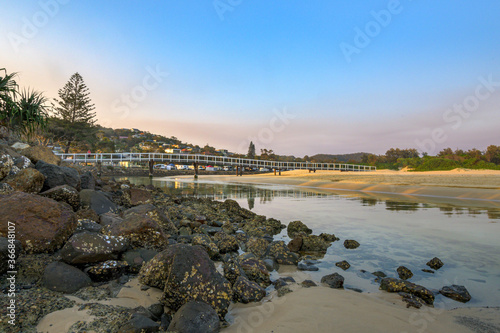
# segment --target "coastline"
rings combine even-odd
[[[255,175],[245,175],[241,177],[233,175],[206,175],[200,176],[199,180],[218,181],[247,184],[268,184],[288,186],[295,186],[319,192],[363,197],[382,200],[398,200],[483,208],[500,208],[500,171],[484,170],[469,170],[422,172],[407,172],[382,170],[373,172],[353,172],[319,171],[315,173],[308,173],[308,171],[286,171],[280,176],[271,173]],[[193,176],[172,176],[171,178],[189,179]]]

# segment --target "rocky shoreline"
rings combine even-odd
[[[317,270],[316,265],[333,242],[340,240],[332,234],[313,235],[313,231],[300,221],[293,221],[285,225],[276,219],[258,215],[241,207],[234,199],[221,202],[204,198],[174,197],[151,185],[134,186],[127,181],[99,178],[95,171],[73,165],[61,166],[61,162],[48,148],[0,145],[0,255],[1,263],[0,332],[36,332],[36,326],[47,314],[78,305],[75,300],[64,295],[70,295],[86,300],[113,299],[131,279],[138,278],[144,290],[156,287],[163,292],[160,301],[147,307],[127,308],[96,303],[80,305],[79,311],[88,311],[94,321],[79,321],[68,328],[68,332],[166,332],[216,332],[229,325],[226,315],[231,304],[259,302],[276,289],[278,298],[297,288],[315,287],[319,282],[307,280],[299,283],[290,278],[271,279],[271,273],[283,265],[297,266],[297,270]],[[438,292],[410,282],[412,272],[402,266],[391,274],[400,278],[388,277],[382,272],[373,272],[383,290],[400,293],[404,302],[413,307],[432,306],[437,293],[465,303],[471,298],[464,286],[445,286]],[[332,288],[343,288],[344,279],[340,273],[323,276],[321,283]],[[427,263],[429,273],[441,268],[443,264],[437,257]],[[291,240],[288,244],[274,238],[285,228]],[[343,240],[344,247],[356,251],[360,244],[354,240]],[[351,266],[346,260],[336,264],[345,271]]]

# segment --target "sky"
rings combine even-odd
[[[418,149],[432,155],[447,147],[484,150],[490,144],[500,145],[500,2],[496,0],[460,1],[442,0],[289,1],[239,0],[179,1],[73,0],[1,1],[2,19],[0,23],[0,68],[19,73],[18,84],[43,91],[48,98],[53,99],[74,72],[80,73],[89,89],[95,106],[99,125],[116,128],[137,128],[202,146],[206,144],[245,154],[251,140],[258,149],[273,149],[277,154],[301,156],[320,153],[335,154],[366,152],[381,154],[393,147]]]

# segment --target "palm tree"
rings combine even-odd
[[[42,129],[47,125],[46,99],[41,93],[30,89],[25,89],[20,92],[17,84],[14,79],[18,73],[7,74],[6,68],[1,68],[0,75],[3,71],[4,76],[0,76],[0,123],[23,136],[29,141],[31,137],[39,128]]]

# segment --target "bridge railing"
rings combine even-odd
[[[125,162],[166,162],[178,164],[189,164],[198,163],[199,165],[234,166],[252,167],[285,170],[301,169],[328,170],[355,171],[373,171],[377,168],[373,166],[339,163],[321,163],[299,162],[291,162],[240,158],[220,156],[195,154],[177,154],[155,153],[82,153],[66,154],[62,153],[57,155],[63,160],[67,162],[78,163],[99,163],[108,162],[112,163]]]

